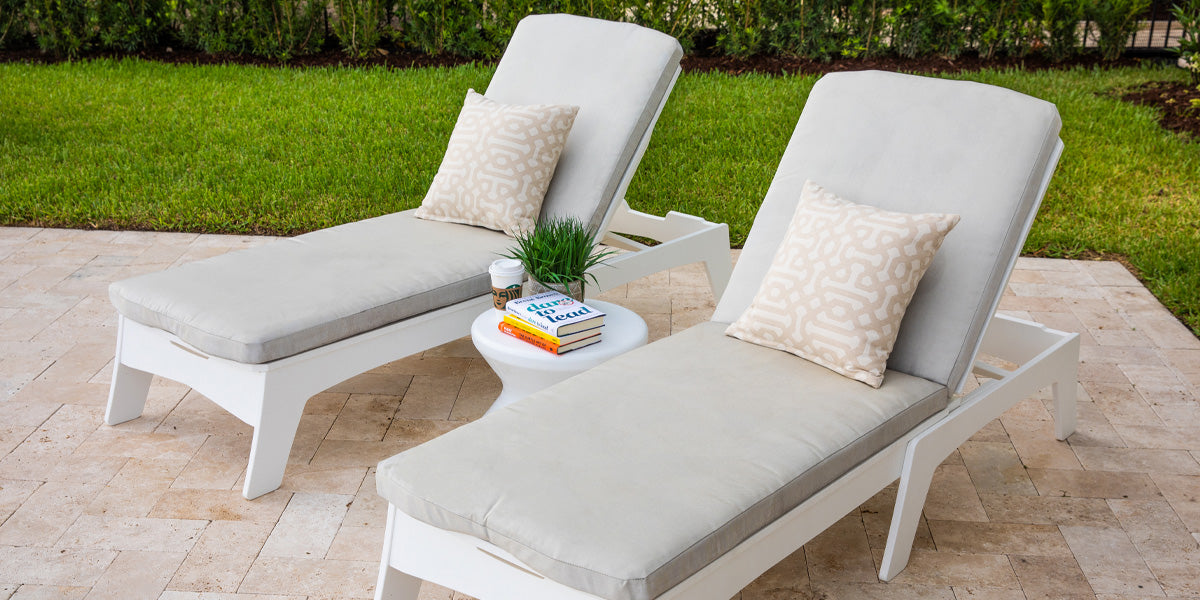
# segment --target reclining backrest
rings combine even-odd
[[[541,216],[576,216],[599,230],[615,201],[624,195],[623,178],[630,165],[640,158],[636,149],[647,134],[678,73],[682,49],[673,37],[641,26],[567,15],[537,15],[524,18],[518,25],[484,95],[493,100],[513,104],[569,104],[581,106],[545,199]]]
[[[870,71],[827,75],[814,86],[723,297],[712,319],[733,322],[749,305],[786,230],[805,181],[809,179],[850,201],[910,213],[938,212],[961,214],[962,220],[947,237],[906,312],[888,368],[947,385],[952,390],[959,390],[1037,209],[1047,171],[1057,159],[1060,119],[1054,105],[1006,89],[975,83]]]

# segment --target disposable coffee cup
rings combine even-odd
[[[511,300],[522,297],[522,285],[525,273],[522,263],[515,259],[498,259],[492,263],[489,269],[491,280],[493,305],[497,311],[504,312],[506,303]]]

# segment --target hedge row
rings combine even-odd
[[[935,54],[952,57],[971,51],[986,57],[1044,52],[1058,60],[1082,52],[1084,35],[1095,36],[1100,54],[1109,59],[1119,57],[1150,0],[491,0],[485,3],[475,0],[0,0],[0,47],[30,35],[42,50],[71,57],[92,49],[132,51],[169,43],[216,53],[246,53],[283,59],[320,50],[334,40],[352,57],[372,53],[384,40],[422,52],[489,58],[498,57],[518,20],[529,13],[562,12],[639,23],[677,36],[689,50],[700,37],[725,55],[740,56],[767,53],[822,59],[895,55],[910,57]],[[1179,0],[1177,10],[1200,11],[1200,0]]]

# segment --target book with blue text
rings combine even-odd
[[[559,337],[603,325],[605,313],[595,308],[573,299],[558,292],[551,291],[509,301],[505,307],[508,312],[554,336]]]

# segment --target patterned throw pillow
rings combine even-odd
[[[808,180],[787,232],[750,307],[726,330],[726,334],[752,343],[789,352],[876,388],[882,384],[885,368],[907,306],[946,234],[957,224],[960,216],[939,214],[906,214],[850,203]]]
[[[432,184],[415,216],[425,219],[475,225],[502,231],[510,235],[529,230],[536,224],[543,200],[579,108],[565,105],[506,105],[488,99],[472,90],[468,90],[467,97],[449,141],[446,153]]]

